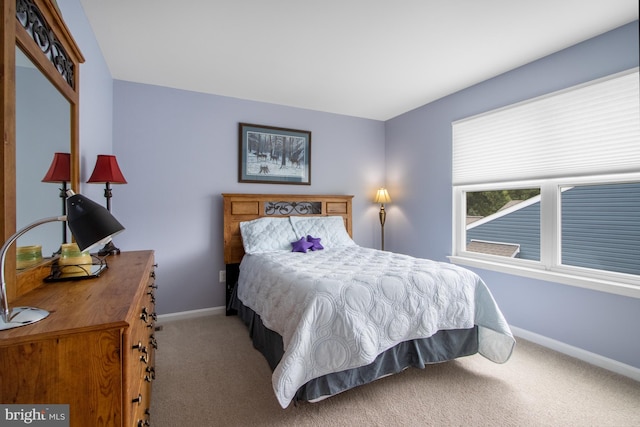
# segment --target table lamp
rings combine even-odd
[[[70,182],[71,178],[70,177],[71,173],[70,166],[70,153],[64,153],[56,152],[48,171],[42,181],[42,182],[53,183],[60,183],[63,185],[60,189],[60,197],[62,201],[62,215],[66,215],[67,182]],[[62,242],[63,244],[67,243],[67,227],[66,222],[62,221]]]
[[[106,206],[108,211],[111,212],[111,201],[112,195],[111,184],[126,184],[127,182],[120,169],[116,157],[113,155],[98,155],[94,169],[87,183],[105,183],[106,187],[105,188],[104,196],[106,199]],[[113,254],[119,254],[120,250],[111,241],[97,253],[101,256]]]

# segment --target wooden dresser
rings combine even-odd
[[[95,279],[47,283],[12,302],[12,306],[35,306],[49,311],[51,315],[36,324],[0,332],[0,404],[69,404],[70,427],[103,426],[150,426],[151,383],[154,378],[154,352],[156,345],[154,334],[155,315],[154,302],[155,276],[154,251],[135,251],[107,257],[108,269]]]

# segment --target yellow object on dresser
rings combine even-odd
[[[11,303],[15,306],[38,306],[50,312],[49,317],[35,324],[0,332],[0,404],[69,404],[70,426],[131,426],[148,425],[151,400],[151,385],[154,378],[155,325],[155,268],[153,251],[135,251],[107,257],[108,269],[98,278],[87,281],[72,281],[41,285]]]
[[[81,252],[77,244],[75,243],[67,243],[61,245],[61,253],[58,261],[61,277],[79,277],[88,276],[91,274],[92,256],[87,252]]]
[[[30,245],[28,246],[21,246],[17,247],[16,252],[16,268],[20,270],[33,266],[43,261],[42,252],[42,245]]]

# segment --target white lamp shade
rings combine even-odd
[[[377,203],[383,204],[392,202],[390,196],[388,192],[385,188],[381,188],[377,191],[376,196],[374,202]]]

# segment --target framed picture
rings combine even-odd
[[[243,123],[239,123],[239,182],[250,183],[267,183],[311,185],[311,132],[307,131]]]

